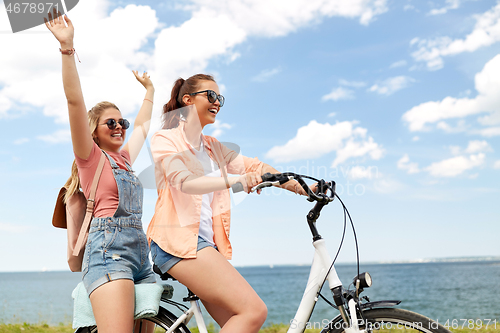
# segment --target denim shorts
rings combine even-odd
[[[152,259],[155,265],[159,267],[162,273],[168,272],[172,267],[183,259],[172,255],[168,253],[163,250],[151,239],[150,249],[151,247],[151,253]],[[197,251],[210,246],[215,247],[209,243],[204,239],[198,235],[198,242]]]
[[[149,260],[149,250],[146,236],[144,232],[140,221],[127,218],[94,218],[90,227],[82,265],[83,282],[89,295],[98,287],[108,282],[119,279],[128,279],[134,281],[135,284],[146,283],[155,283],[156,279]]]

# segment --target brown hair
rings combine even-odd
[[[196,92],[199,86],[200,81],[206,80],[215,82],[213,76],[205,74],[197,74],[190,77],[186,80],[179,78],[175,81],[171,93],[171,97],[169,101],[163,106],[163,112],[162,116],[163,128],[169,129],[177,127],[181,118],[181,111],[177,110],[185,106],[182,100],[183,96],[190,93]]]
[[[99,141],[95,133],[99,122],[100,118],[105,110],[109,108],[114,108],[120,111],[116,105],[110,102],[105,101],[97,104],[90,110],[88,112],[89,128],[93,139],[95,143],[99,146]],[[74,194],[80,191],[81,185],[80,180],[78,174],[78,169],[75,161],[73,161],[71,172],[71,175],[64,186],[67,190],[64,198],[64,203]]]

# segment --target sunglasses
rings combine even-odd
[[[222,95],[218,95],[215,91],[211,90],[202,90],[204,91],[193,92],[195,93],[191,93],[188,95],[192,96],[197,94],[206,92],[207,94],[208,101],[211,103],[215,103],[216,100],[219,100],[220,106],[221,108],[224,104],[225,99]]]
[[[99,125],[107,125],[110,130],[114,130],[116,127],[118,122],[118,125],[119,123],[121,127],[126,130],[127,129],[130,127],[130,124],[128,120],[124,119],[120,119],[117,121],[114,119],[109,119],[104,123]]]

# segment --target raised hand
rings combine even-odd
[[[140,76],[138,73],[138,71],[133,70],[133,72],[137,80],[147,89],[153,89],[154,87],[149,75],[147,74],[149,73],[145,72]]]
[[[73,48],[74,28],[70,19],[65,15],[64,16],[54,8],[53,11],[54,19],[49,11],[48,16],[48,20],[44,17],[45,24],[47,27],[53,34],[60,43],[62,48],[69,49]]]

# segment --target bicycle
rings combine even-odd
[[[368,272],[359,273],[359,253],[357,253],[357,274],[352,283],[353,289],[345,289],[336,272],[334,264],[342,246],[346,230],[348,218],[352,227],[357,251],[357,239],[352,220],[346,207],[335,191],[335,181],[327,182],[310,177],[289,172],[277,174],[266,174],[262,176],[263,182],[252,189],[252,193],[263,188],[279,184],[283,184],[292,179],[296,179],[308,195],[308,201],[316,203],[307,215],[307,220],[313,239],[313,244],[315,251],[307,284],[301,301],[295,316],[290,322],[288,333],[303,333],[307,327],[316,303],[320,298],[332,307],[339,311],[339,314],[322,327],[321,333],[369,333],[382,329],[389,331],[398,330],[406,332],[447,333],[452,333],[437,322],[429,318],[414,312],[393,307],[400,304],[399,300],[370,301],[368,296],[360,296],[364,290],[372,285],[371,277]],[[156,316],[143,319],[155,323],[156,327],[155,332],[180,333],[191,333],[187,326],[194,316],[199,333],[207,333],[207,328],[202,315],[199,298],[188,289],[188,296],[182,300],[190,303],[190,307],[171,300],[171,293],[167,292],[162,295],[160,308]],[[333,261],[326,248],[325,241],[318,232],[316,222],[323,208],[336,198],[340,202],[344,212],[344,228],[341,243]],[[327,281],[332,294],[333,303],[321,294],[322,287]],[[315,192],[311,191],[303,178],[316,181],[318,185]],[[154,270],[163,281],[173,279],[168,273],[162,274],[155,265]],[[97,332],[97,327],[80,328],[75,332]],[[176,308],[183,313],[179,316],[175,315],[166,308]],[[233,192],[237,192],[243,189],[240,183],[240,186],[233,188]]]

